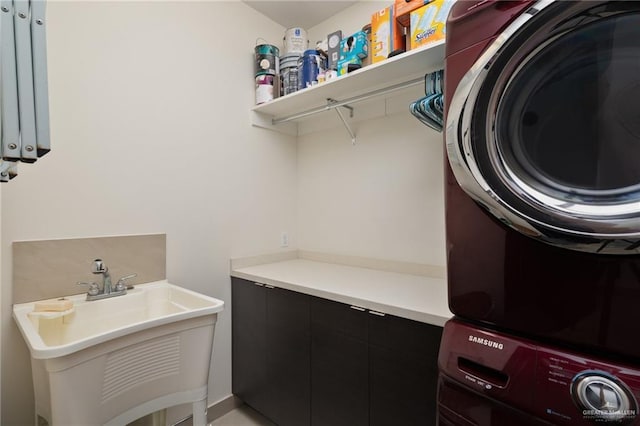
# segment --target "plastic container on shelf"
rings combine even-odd
[[[279,48],[273,45],[267,44],[260,44],[255,47],[255,88],[256,106],[269,101],[279,96],[280,90],[280,81]]]
[[[261,44],[256,46],[255,47],[255,76],[266,75],[277,75],[279,72],[279,48],[273,45],[267,44]]]
[[[319,50],[311,49],[304,52],[303,56],[298,60],[299,86],[299,90],[318,84],[318,76],[320,72],[324,72],[327,68],[326,56],[322,55]]]
[[[255,97],[256,95],[256,105],[271,101],[275,98],[275,93],[276,89],[275,82],[278,78],[277,76],[269,75],[260,75],[256,77]]]
[[[283,55],[280,59],[280,71],[281,93],[282,96],[296,92],[299,87],[298,62],[301,56],[300,54],[294,54]]]
[[[308,43],[307,33],[305,29],[298,27],[294,27],[286,30],[285,35],[283,39],[283,54],[286,55],[292,55],[292,54],[300,56],[308,49]]]

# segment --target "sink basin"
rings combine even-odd
[[[44,359],[63,356],[106,341],[138,331],[181,320],[220,312],[223,308],[223,302],[219,300],[182,288],[164,281],[138,285],[125,295],[96,301],[85,301],[85,293],[67,297],[74,305],[73,312],[66,315],[55,313],[33,313],[34,303],[14,304],[13,315],[29,347],[32,356],[37,359]]]
[[[95,301],[85,301],[85,293],[66,297],[73,302],[73,308],[63,312],[34,312],[35,302],[13,305],[13,316],[30,350],[36,403],[36,414],[51,425],[61,424],[108,425],[125,424],[158,410],[183,403],[193,403],[194,425],[198,421],[205,423],[208,373],[217,314],[223,310],[223,301],[176,286],[165,280],[136,286],[124,295]]]

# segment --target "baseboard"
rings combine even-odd
[[[215,403],[208,407],[207,412],[207,421],[211,422],[221,417],[244,404],[243,401],[234,395],[229,395],[229,396]]]
[[[207,409],[207,423],[210,423],[244,404],[242,401],[234,395],[229,395],[229,396],[221,400],[210,405]],[[193,426],[192,415],[175,424],[174,426]]]

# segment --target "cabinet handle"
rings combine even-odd
[[[369,309],[369,313],[377,316],[383,317],[387,314],[381,312],[370,310]]]
[[[363,312],[367,310],[365,308],[353,305],[351,305],[350,308],[355,310]]]
[[[258,282],[254,282],[254,283],[256,286],[260,286],[262,287],[266,285],[263,284]]]
[[[268,289],[274,289],[275,287],[271,285],[265,284],[264,283],[264,287]]]

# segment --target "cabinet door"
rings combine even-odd
[[[311,395],[312,401],[311,412],[312,426],[363,426],[369,424],[368,365],[367,322],[367,314],[362,310],[353,309],[344,304],[312,297],[311,312],[312,323],[311,364]]]
[[[263,285],[258,285],[252,282],[234,277],[232,283],[232,392],[249,405],[268,416],[269,406],[269,382],[267,377],[266,360],[267,341],[266,324],[267,313],[266,306],[266,290]]]
[[[436,425],[436,396],[438,372],[437,367],[437,358],[442,328],[389,315],[383,316],[369,314],[369,334],[370,404],[370,426],[404,425],[408,426]]]
[[[280,426],[305,426],[310,424],[310,311],[309,302],[310,296],[278,288],[267,288],[267,367],[269,384],[270,402],[269,417]]]

